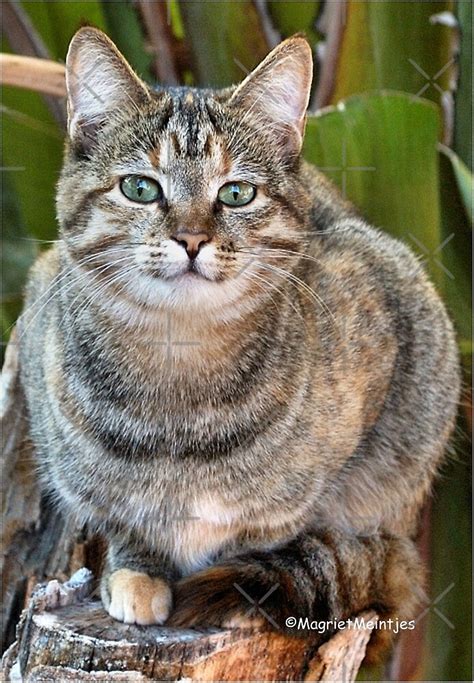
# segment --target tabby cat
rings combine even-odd
[[[404,245],[366,224],[323,176],[300,157],[312,77],[312,52],[304,37],[296,36],[281,43],[240,85],[222,90],[150,87],[140,80],[104,33],[85,26],[74,36],[67,56],[68,138],[57,194],[60,240],[33,266],[20,325],[22,375],[43,484],[67,512],[107,536],[109,548],[100,590],[106,611],[125,623],[183,626],[258,626],[285,630],[286,618],[344,619],[372,606],[382,616],[413,618],[423,573],[413,540],[421,505],[429,492],[453,425],[459,392],[458,363],[453,329],[441,302],[417,260]],[[265,610],[252,610],[248,595]]]

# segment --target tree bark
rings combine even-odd
[[[104,546],[103,539],[88,536],[86,530],[77,527],[62,516],[45,494],[41,492],[37,477],[32,445],[29,438],[26,408],[18,373],[18,359],[16,334],[14,330],[7,348],[1,379],[0,412],[2,440],[1,483],[2,498],[1,569],[2,588],[1,629],[2,651],[14,640],[16,623],[31,594],[32,588],[39,582],[55,578],[64,581],[83,565],[90,568],[98,575],[100,571]]]

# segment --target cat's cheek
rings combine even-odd
[[[165,622],[171,612],[172,596],[170,588],[163,579],[149,576],[147,574],[127,569],[121,569],[112,573],[108,579],[107,591],[108,595],[104,601],[105,606],[111,617],[125,623],[142,625],[161,624]]]

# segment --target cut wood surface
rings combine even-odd
[[[159,681],[183,680],[202,681],[297,681],[353,681],[360,666],[371,631],[367,628],[349,628],[336,634],[332,639],[318,648],[316,640],[293,637],[274,632],[231,629],[186,630],[161,627],[142,627],[119,623],[107,615],[99,601],[89,596],[95,584],[90,570],[81,569],[65,584],[53,581],[36,588],[19,624],[16,641],[6,652],[3,661],[4,680],[31,682],[56,680]],[[360,615],[367,621],[375,618],[373,612]]]

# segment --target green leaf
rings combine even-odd
[[[101,3],[93,0],[86,2],[51,2],[47,0],[41,0],[34,2],[22,2],[24,8],[49,49],[53,58],[64,62],[70,40],[76,31],[83,25],[92,25],[106,31],[106,23]]]
[[[128,3],[121,1],[106,1],[102,3],[103,12],[105,16],[109,35],[122,53],[132,66],[136,72],[148,82],[152,82],[151,68],[152,56],[151,52],[145,50],[145,40],[141,24],[135,7]]]
[[[444,2],[403,2],[390,0],[379,2],[364,0],[348,0],[345,6],[345,21],[341,47],[335,77],[335,86],[330,100],[334,103],[353,94],[378,89],[394,89],[425,97],[439,104],[441,91],[448,90],[454,64],[452,50],[453,28],[433,22],[433,16],[442,12],[452,11],[454,4],[452,0]]]
[[[307,37],[313,45],[321,38],[316,30],[315,25],[322,4],[320,0],[307,1],[289,0],[272,0],[267,3],[269,13],[276,28],[284,39],[298,32],[304,32]]]
[[[445,270],[444,292],[446,301],[455,321],[462,350],[467,349],[469,353],[463,353],[463,358],[466,369],[470,374],[471,355],[468,350],[471,337],[472,303],[471,278],[472,220],[472,176],[460,159],[448,148],[440,146],[439,158],[441,185],[442,247],[437,254]]]
[[[472,224],[473,218],[473,176],[472,174],[456,153],[455,153],[449,148],[443,145],[440,145],[441,155],[447,157],[449,159],[456,182],[457,188],[463,203],[467,215]]]
[[[170,17],[172,30],[174,37],[179,40],[183,40],[185,36],[184,28],[180,9],[178,0],[168,0],[168,6]]]
[[[471,450],[469,439],[469,427],[461,414],[452,447],[450,460],[445,466],[435,491],[431,525],[431,590],[428,617],[427,646],[424,659],[424,681],[472,681],[472,628],[470,611],[472,584],[472,559],[470,550],[472,542],[471,506],[472,494]]]
[[[253,2],[245,0],[238,2],[215,2],[208,0],[187,0],[179,3],[187,40],[190,48],[196,84],[204,86],[223,87],[241,81],[250,70],[267,55],[268,47],[260,23],[259,17]]]
[[[13,88],[5,87],[2,94],[3,130],[3,165],[14,170],[8,171],[10,179],[10,191],[15,193],[20,209],[21,221],[26,233],[33,237],[46,240],[54,238],[56,234],[55,210],[54,206],[55,184],[61,167],[63,140],[63,133],[56,124],[41,97],[36,93]]]
[[[441,226],[438,187],[438,154],[436,146],[439,133],[440,121],[436,107],[425,100],[415,99],[403,93],[369,94],[353,97],[335,107],[329,107],[308,118],[304,147],[305,157],[320,168],[339,185],[346,197],[355,203],[369,221],[406,241],[427,260],[433,277],[438,284],[442,284],[444,274],[430,256],[440,244]]]
[[[461,32],[461,42],[459,62],[460,76],[455,101],[455,149],[466,165],[472,170],[473,166],[472,157],[472,116],[473,112],[472,101],[472,15],[472,0],[457,0],[457,14]]]
[[[3,344],[7,341],[11,328],[20,312],[22,303],[22,289],[29,269],[37,252],[37,246],[34,242],[30,241],[25,233],[16,196],[12,189],[12,175],[14,171],[4,171],[1,176],[2,216],[2,281],[1,304],[1,327]]]

